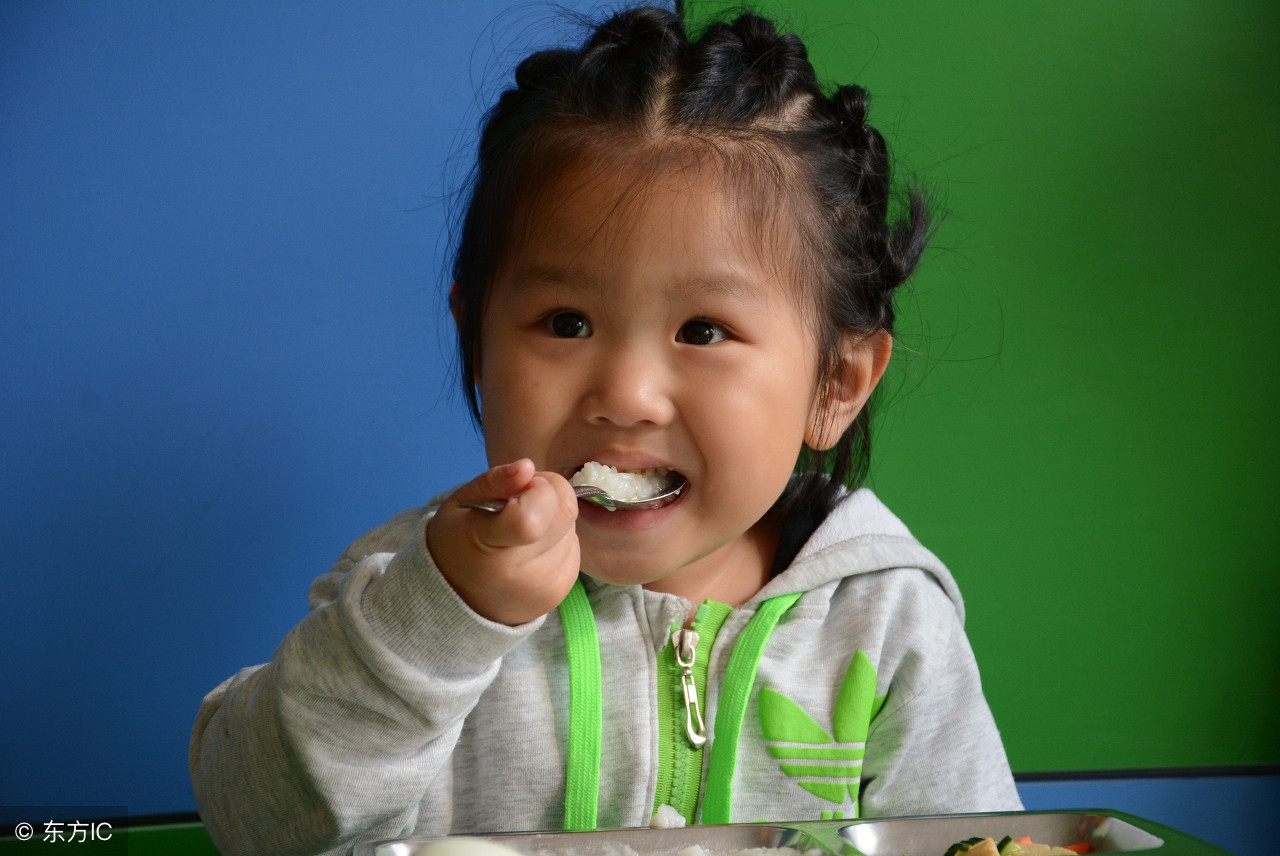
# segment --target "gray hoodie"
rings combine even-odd
[[[516,628],[492,623],[470,610],[439,573],[426,547],[424,523],[434,506],[402,513],[354,543],[331,571],[312,583],[311,612],[285,639],[268,664],[240,671],[205,697],[192,734],[189,765],[200,813],[215,843],[225,854],[345,853],[356,840],[448,833],[648,825],[657,805],[671,801],[700,823],[1015,810],[1022,808],[964,630],[962,598],[949,572],[870,491],[848,495],[806,542],[793,562],[745,605],[735,609],[706,607],[693,627],[703,633],[690,674],[674,659],[672,636],[694,605],[679,597],[582,579],[573,613],[552,614]],[[706,745],[697,751],[689,731],[705,733]],[[684,684],[693,684],[694,704],[686,704]]]

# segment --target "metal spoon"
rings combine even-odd
[[[688,483],[682,477],[677,483],[660,494],[643,500],[629,500],[615,499],[599,487],[584,485],[572,486],[578,499],[594,503],[610,511],[619,510],[640,510],[659,507],[680,494]],[[480,500],[458,504],[463,508],[474,508],[491,512],[501,511],[506,504],[506,500]]]

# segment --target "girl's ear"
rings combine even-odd
[[[893,341],[890,333],[881,329],[862,339],[846,338],[840,365],[834,375],[824,381],[826,398],[817,400],[805,436],[805,444],[816,451],[825,451],[835,446],[864,406],[885,372],[891,356]]]
[[[448,298],[449,309],[459,333],[461,335],[463,322],[462,313],[458,298],[459,286],[457,282],[453,281],[450,286]],[[479,368],[477,364],[473,372],[472,384],[479,384]]]
[[[458,300],[459,287],[457,282],[453,281],[450,286],[448,298],[448,305],[456,326],[461,327],[461,315]]]

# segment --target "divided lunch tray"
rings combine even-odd
[[[1061,812],[1021,812],[910,817],[905,818],[695,826],[677,829],[622,829],[585,832],[528,832],[472,836],[495,842],[532,856],[672,856],[695,843],[714,856],[723,856],[751,848],[787,847],[803,851],[818,850],[838,856],[942,856],[954,842],[976,836],[996,838],[1029,836],[1035,842],[1062,846],[1087,840],[1095,853],[1147,853],[1151,856],[1231,856],[1225,851],[1165,826],[1128,814],[1107,810]],[[363,843],[355,847],[354,856],[419,856],[440,837]]]

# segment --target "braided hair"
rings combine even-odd
[[[892,210],[891,166],[885,139],[866,121],[868,94],[859,86],[843,86],[825,94],[798,36],[780,33],[768,19],[749,13],[710,25],[692,39],[679,14],[661,8],[639,7],[622,11],[597,26],[581,48],[540,50],[518,64],[514,83],[486,114],[454,259],[451,307],[458,321],[461,377],[468,406],[478,425],[482,419],[474,379],[479,368],[480,321],[489,287],[520,226],[519,200],[528,200],[557,172],[586,158],[605,163],[624,156],[647,157],[646,165],[688,162],[689,156],[718,158],[758,218],[779,216],[778,207],[795,219],[804,243],[799,281],[812,284],[809,299],[818,348],[820,380],[838,377],[846,340],[894,330],[893,291],[911,275],[928,241],[930,217],[926,200],[913,190]],[[844,486],[854,490],[866,478],[870,461],[870,401],[830,450],[801,449],[794,482],[780,502],[820,514],[830,510]],[[819,396],[832,386],[820,382]]]

